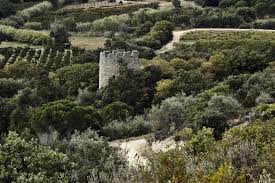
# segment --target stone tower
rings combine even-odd
[[[104,51],[100,53],[99,72],[99,89],[107,85],[110,78],[117,76],[119,72],[120,67],[119,62],[121,60],[126,64],[128,68],[133,69],[137,69],[139,64],[139,51],[135,50],[131,52],[129,51],[126,52],[122,51],[115,50],[111,52],[108,51]]]

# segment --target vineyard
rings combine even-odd
[[[72,63],[72,59],[74,55],[75,56],[79,54],[78,52],[74,52],[71,50],[67,50],[63,51],[63,52],[51,49],[42,49],[22,48],[3,48],[5,49],[0,49],[0,55],[1,53],[4,57],[0,62],[0,69],[4,68],[7,64],[8,65],[12,64],[18,61],[27,61],[36,65],[36,66],[43,67],[47,70],[52,71],[57,69],[68,65]]]

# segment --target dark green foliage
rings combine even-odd
[[[207,89],[211,86],[213,82],[212,83],[211,79],[207,78],[207,75],[203,75],[200,71],[193,70],[187,71],[179,70],[175,76],[175,80],[174,87],[176,89],[172,89],[173,91],[177,93],[182,92],[186,93],[188,95],[195,95],[201,92],[206,89]]]
[[[172,3],[175,9],[177,9],[181,8],[181,1],[179,0],[173,0]]]
[[[64,67],[56,71],[56,74],[53,79],[55,81],[59,84],[63,91],[64,95],[75,96],[77,95],[79,90],[88,87],[90,88],[90,90],[96,91],[98,87],[98,64],[94,63],[88,63],[84,64],[76,64]]]
[[[114,102],[106,106],[101,110],[101,114],[105,122],[110,122],[114,120],[126,120],[126,118],[132,115],[134,111],[133,110],[133,109],[126,104],[121,102]]]
[[[250,107],[255,106],[257,102],[257,98],[263,93],[267,94],[272,98],[274,98],[275,95],[274,90],[275,85],[274,84],[275,80],[274,77],[274,73],[273,75],[271,70],[270,72],[261,73],[257,73],[252,75],[244,80],[242,86],[238,89],[237,93],[240,100],[246,107]]]
[[[150,33],[151,39],[155,39],[160,41],[161,43],[162,44],[168,42],[172,37],[173,24],[171,22],[167,21],[162,21],[158,22],[151,28]]]
[[[50,127],[57,131],[63,135],[71,134],[74,130],[84,130],[90,127],[93,129],[98,129],[101,125],[101,119],[99,113],[93,108],[89,106],[85,107],[79,106],[71,101],[66,100],[57,101],[48,103],[43,105],[32,112],[31,116],[32,128],[38,133],[44,133],[48,132]]]
[[[67,182],[70,180],[70,176],[69,172],[72,168],[72,165],[69,160],[67,155],[50,149],[50,148],[41,145],[34,139],[27,141],[14,132],[10,132],[1,145],[0,143],[0,165],[1,169],[0,182]]]
[[[113,15],[118,15],[126,13],[130,13],[138,10],[141,8],[147,8],[145,7],[152,8],[157,8],[159,4],[155,3],[150,3],[148,4],[140,4],[125,6],[117,6],[112,8],[100,7],[96,7],[83,10],[82,8],[66,9],[64,9],[60,11],[55,11],[50,12],[46,15],[42,15],[37,17],[33,17],[30,21],[41,22],[44,29],[49,29],[52,22],[53,22],[57,19],[61,20],[67,18],[74,19],[75,22],[92,22],[98,19]]]
[[[15,104],[14,104],[10,101],[6,99],[0,98],[0,114],[1,112],[0,119],[0,134],[3,134],[8,132],[8,130],[10,123],[10,119],[9,117],[12,111],[15,107]]]
[[[220,139],[222,134],[228,126],[228,125],[226,122],[226,116],[220,112],[215,109],[211,109],[211,108],[207,110],[200,116],[201,125],[204,126],[215,129],[214,130],[214,136],[216,139]]]
[[[16,10],[13,4],[14,3],[12,3],[8,0],[1,0],[0,3],[0,19],[4,18],[16,13]]]
[[[136,50],[140,51],[140,55],[139,56],[140,58],[151,59],[156,55],[154,49],[147,47],[142,46],[138,46],[135,44],[128,43],[120,39],[113,39],[111,40],[107,40],[105,43],[105,48],[108,50],[122,49],[123,50]]]
[[[122,168],[126,166],[125,154],[121,151],[119,147],[112,146],[106,141],[97,135],[95,132],[89,129],[86,131],[81,133],[77,132],[72,135],[67,147],[67,151],[66,152],[70,159],[71,160],[77,163],[76,172],[78,177],[77,180],[84,183],[89,182],[88,180],[91,179],[91,180],[103,179],[108,177],[112,179],[120,168]],[[106,177],[100,177],[104,175]]]
[[[99,56],[101,51],[105,51],[101,48],[99,48],[95,50],[89,51],[91,50],[87,50],[76,48],[72,48],[72,49],[74,53],[79,53],[72,58],[72,62],[75,64],[81,64],[93,62],[98,62],[99,60]],[[107,43],[108,39],[106,42]]]
[[[143,39],[139,40],[136,41],[136,44],[140,46],[144,46],[149,47],[155,49],[159,49],[166,43],[170,40],[172,39],[172,31],[174,26],[171,22],[167,21],[163,20],[165,21],[160,21],[155,23],[155,24],[151,29],[150,31]]]
[[[251,7],[255,8],[256,12],[258,16],[271,15],[271,16],[274,15],[274,10],[273,5],[274,7],[274,1],[272,0],[260,0],[256,1],[250,0],[243,1],[245,0],[220,0],[219,5],[220,8],[226,8],[234,6],[237,7]]]
[[[18,61],[20,62],[16,62],[10,65],[9,65],[3,69],[3,72],[5,72],[5,76],[8,78],[21,79],[30,79],[37,76],[37,75],[41,74],[41,72],[40,68],[36,67],[34,64],[26,62],[27,61]]]
[[[149,21],[148,21],[143,24],[137,27],[137,29],[135,31],[136,35],[139,36],[144,35],[150,31],[150,29],[153,25],[153,23]]]
[[[174,8],[165,5],[157,10],[157,3],[121,3],[111,7],[106,6],[88,7],[92,4],[79,5],[87,0],[77,0],[74,5],[66,6],[74,2],[66,1],[64,7],[56,1],[52,1],[55,8],[48,7],[45,12],[23,16],[13,16],[1,20],[1,24],[8,24],[12,27],[1,26],[0,41],[9,40],[38,44],[44,44],[50,34],[49,44],[45,50],[30,48],[0,48],[0,182],[19,182],[34,183],[54,182],[114,183],[157,182],[164,183],[169,182],[178,183],[192,182],[219,183],[272,182],[274,178],[275,160],[274,136],[275,98],[275,49],[274,34],[270,32],[242,31],[192,31],[181,37],[181,41],[172,50],[159,54],[158,50],[172,40],[174,29],[201,28],[261,28],[274,29],[274,0],[194,0],[199,6],[190,2],[172,1]],[[183,141],[176,145],[178,148],[159,153],[142,151],[148,160],[145,166],[139,164],[134,168],[129,168],[126,159],[127,155],[118,148],[123,140],[111,142],[113,140],[141,136],[156,140],[174,136],[177,141]],[[126,51],[140,50],[140,63],[140,69],[132,70],[125,67],[126,63],[119,63],[121,67],[119,75],[110,79],[109,85],[102,89],[98,89],[99,55],[100,51],[122,49]],[[76,37],[81,34],[76,32],[80,26],[87,28],[81,35],[109,37],[103,48],[91,51],[78,48],[69,48],[69,31]],[[89,31],[94,21],[112,15],[121,15],[125,19],[122,25],[115,16],[110,17],[110,24],[103,21],[104,26],[98,25],[100,32]],[[13,0],[19,11],[38,2],[32,0],[28,3]],[[18,29],[22,27],[43,30],[39,32]],[[0,19],[8,15],[2,15],[3,9],[0,2]],[[39,136],[40,143],[31,139]],[[116,22],[115,27],[109,26],[112,22]],[[54,23],[49,32],[52,21]]]
[[[169,181],[178,180],[181,182],[222,182],[233,183],[237,182],[241,183],[266,180],[265,181],[274,179],[274,175],[273,171],[275,164],[273,163],[274,159],[274,152],[275,148],[272,142],[274,139],[274,121],[270,121],[267,123],[258,123],[236,128],[232,128],[223,135],[223,139],[219,141],[215,141],[212,135],[212,130],[205,128],[195,133],[190,129],[184,129],[178,133],[177,138],[178,139],[184,140],[184,145],[179,145],[179,147],[165,152],[156,153],[149,158],[149,167],[143,167],[143,181],[153,182],[162,180]]]
[[[0,79],[0,97],[6,98],[14,96],[16,93],[17,95],[18,90],[23,89],[24,87],[24,86],[23,82],[19,80],[7,79]]]
[[[256,19],[256,14],[255,10],[247,7],[241,7],[243,8],[238,8],[237,10],[237,14],[243,17],[246,22],[248,22],[252,20]]]
[[[218,6],[219,2],[219,0],[195,0],[195,4],[196,3],[202,6]]]
[[[220,0],[219,7],[222,8],[226,8],[232,6],[236,3],[236,0],[222,0],[221,2]]]
[[[21,133],[23,129],[32,127],[31,126],[30,121],[30,116],[29,109],[30,111],[30,106],[34,106],[33,107],[37,106],[41,103],[42,99],[41,97],[37,95],[36,90],[37,89],[31,89],[27,87],[23,90],[20,90],[16,96],[15,99],[15,107],[13,111],[11,113],[9,117],[10,121],[9,130],[11,131],[15,131],[19,133]]]
[[[181,95],[175,97],[171,97],[163,100],[160,106],[154,106],[150,109],[149,114],[149,120],[154,124],[155,130],[155,138],[164,138],[168,135],[185,127],[188,127],[196,130],[200,129],[205,126],[206,127],[214,128],[215,135],[216,139],[221,137],[221,133],[225,131],[229,124],[228,123],[229,120],[238,118],[240,113],[241,106],[237,100],[227,95],[228,92],[225,85],[219,85],[211,89],[205,91],[194,97],[190,96],[188,97]],[[223,91],[226,90],[226,92],[220,92],[219,90]]]
[[[56,8],[60,5],[59,4],[58,0],[49,0],[52,4],[54,8]]]
[[[105,136],[110,138],[110,140],[121,139],[130,137],[134,137],[143,135],[152,132],[152,124],[141,116],[136,116],[136,117],[132,119],[128,119],[124,121],[113,121],[102,128],[102,134]]]
[[[242,17],[238,15],[234,12],[226,11],[218,9],[205,9],[202,14],[201,14],[197,17],[192,19],[192,25],[195,27],[201,28],[205,27],[222,28],[230,27],[233,28],[238,28],[239,26],[242,22]]]
[[[50,37],[49,44],[53,47],[59,50],[63,50],[65,48],[69,46],[67,46],[69,43],[69,35],[68,31],[63,23],[59,21],[55,21],[51,26],[50,32],[49,35]]]
[[[262,120],[266,121],[269,120],[274,119],[275,115],[275,107],[274,103],[270,104],[260,104],[257,108],[257,117],[261,119]]]
[[[135,113],[143,113],[144,109],[150,107],[154,97],[155,89],[156,82],[160,80],[162,76],[161,72],[158,68],[154,67],[146,68],[140,71],[134,71],[122,66],[122,68],[119,76],[115,78],[109,80],[109,84],[102,92],[102,101],[107,104],[116,101],[120,101],[127,104],[129,106],[133,107]]]

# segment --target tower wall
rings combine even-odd
[[[100,53],[99,72],[99,88],[101,88],[107,85],[110,78],[117,76],[119,73],[120,66],[119,65],[119,60],[123,60],[127,65],[128,68],[133,69],[138,69],[139,65],[139,52],[136,50],[129,52],[131,51],[123,52],[115,50],[111,52],[107,51],[104,51]]]

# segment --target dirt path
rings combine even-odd
[[[168,138],[162,141],[159,141],[155,142],[151,145],[148,144],[145,138],[141,137],[143,138],[138,139],[134,139],[126,140],[128,139],[123,140],[119,140],[110,142],[112,146],[117,146],[121,148],[126,151],[127,158],[129,162],[129,164],[135,166],[139,164],[139,163],[146,164],[148,155],[152,152],[157,152],[164,151],[164,152],[170,149],[176,148],[176,144],[173,138],[173,137]]]
[[[144,138],[140,139],[132,140],[128,140],[116,141],[111,142],[111,145],[120,147],[121,148],[126,151],[127,158],[130,164],[133,165],[133,166],[138,164],[139,163],[146,163],[146,158],[142,156],[143,152],[144,151],[149,148],[149,146]]]
[[[158,49],[157,53],[163,53],[165,52],[173,49],[175,45],[175,43],[179,43],[180,42],[180,38],[188,33],[192,32],[201,31],[234,31],[238,32],[243,31],[248,31],[265,32],[274,32],[275,34],[275,30],[259,29],[238,29],[220,28],[203,28],[199,29],[195,29],[183,30],[179,30],[173,31],[173,40],[164,46],[159,50]]]

